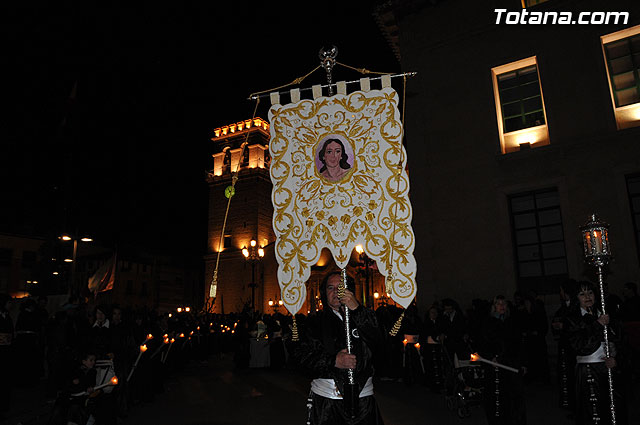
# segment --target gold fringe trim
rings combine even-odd
[[[389,335],[393,337],[395,337],[400,329],[402,321],[404,317],[405,311],[402,312],[402,313],[390,331],[389,330]]]

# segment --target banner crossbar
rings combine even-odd
[[[390,75],[390,78],[405,77],[414,77],[418,73],[414,71],[412,72],[408,72]],[[261,93],[263,94],[253,95],[248,97],[247,100],[255,100],[268,97],[272,94],[270,93]],[[333,83],[329,84],[319,85],[323,89],[331,87],[336,87],[338,83]],[[360,83],[360,79],[345,82],[346,85]],[[299,89],[301,93],[312,90],[312,87],[308,87]],[[370,77],[369,80],[373,81],[382,79],[382,75],[377,77]],[[283,91],[276,92],[280,95],[288,94],[291,90],[287,90]]]

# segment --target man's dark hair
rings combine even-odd
[[[326,289],[329,278],[335,275],[341,277],[341,271],[335,271],[330,273],[329,273],[324,277],[319,289],[322,303],[323,309],[329,306],[327,299]],[[355,293],[355,280],[351,277],[347,275],[347,283],[346,288]]]

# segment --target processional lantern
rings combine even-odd
[[[587,262],[600,267],[608,264],[611,257],[611,249],[608,234],[609,225],[598,218],[596,214],[592,214],[588,222],[581,227],[585,259]]]
[[[603,267],[608,264],[612,256],[608,233],[609,225],[599,219],[596,214],[592,214],[588,222],[580,228],[582,233],[585,261],[597,268],[601,308],[602,314],[606,314],[606,308],[603,273]],[[613,425],[617,424],[616,423],[613,382],[612,373],[611,369],[607,368],[609,391],[611,420]],[[604,326],[604,345],[606,358],[609,358],[611,352],[608,335],[608,326]]]

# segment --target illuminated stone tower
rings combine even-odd
[[[240,312],[245,305],[251,306],[253,300],[256,310],[271,313],[274,309],[267,304],[270,299],[277,303],[279,292],[276,275],[277,265],[273,251],[275,235],[272,229],[272,222],[271,183],[268,169],[270,160],[268,151],[269,125],[264,119],[256,118],[238,122],[215,129],[211,147],[212,165],[207,177],[209,188],[208,245],[205,261],[205,299],[209,300],[209,289],[219,252],[218,283],[213,311],[219,313]],[[251,239],[256,241],[256,249],[264,248],[264,256],[253,261],[247,260],[243,254],[243,248],[251,249]],[[233,174],[238,169],[238,178],[233,195],[230,190]],[[231,199],[225,229],[222,233],[229,195]]]

